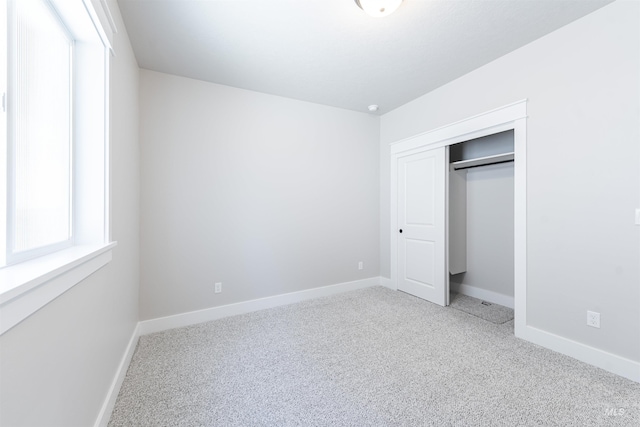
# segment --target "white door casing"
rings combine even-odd
[[[448,296],[449,292],[446,256],[446,202],[448,147],[441,148],[426,151],[399,158],[398,163],[398,289],[442,306],[448,305]]]

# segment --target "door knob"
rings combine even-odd
[[[404,231],[401,229],[399,229],[399,233],[402,233]]]

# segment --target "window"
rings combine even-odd
[[[115,29],[104,0],[0,0],[0,47],[5,50],[0,59],[0,87],[3,114],[0,120],[0,236],[4,242],[0,247],[0,335],[4,332],[111,260],[108,212],[108,77],[111,34]]]
[[[72,243],[72,171],[72,61],[73,43],[68,31],[46,0],[21,0],[10,4],[9,23],[8,113],[8,161],[7,264],[30,258],[68,246]]]

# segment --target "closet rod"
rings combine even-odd
[[[453,170],[465,169],[482,166],[503,163],[510,162],[514,161],[514,153],[512,152],[489,156],[474,159],[458,161],[450,163]]]

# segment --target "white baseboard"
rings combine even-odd
[[[348,291],[374,286],[378,286],[382,283],[380,276],[371,278],[337,284],[252,300],[190,312],[139,322],[139,329],[140,335],[144,335],[165,330],[197,324],[230,316],[237,315],[299,302],[320,297],[328,296]]]
[[[105,400],[94,425],[94,427],[106,427],[110,419],[118,395],[134,353],[140,335],[139,331],[140,327],[140,323],[138,323],[135,328],[117,370]]]
[[[640,362],[633,361],[581,343],[527,325],[520,338],[573,358],[636,382],[640,382]]]
[[[640,382],[640,363],[607,352],[531,326],[527,325],[516,335],[520,338],[549,349],[621,376],[636,382]],[[505,306],[514,309],[514,298],[468,285],[451,283],[451,288],[462,294]]]
[[[514,307],[514,297],[512,297],[476,287],[463,284],[451,283],[450,286],[451,290],[459,293],[468,296],[484,300],[485,301],[501,305],[513,309]]]
[[[392,280],[390,278],[382,277],[381,275],[380,280],[380,284],[383,286],[393,290],[397,290],[397,289],[393,284]]]

